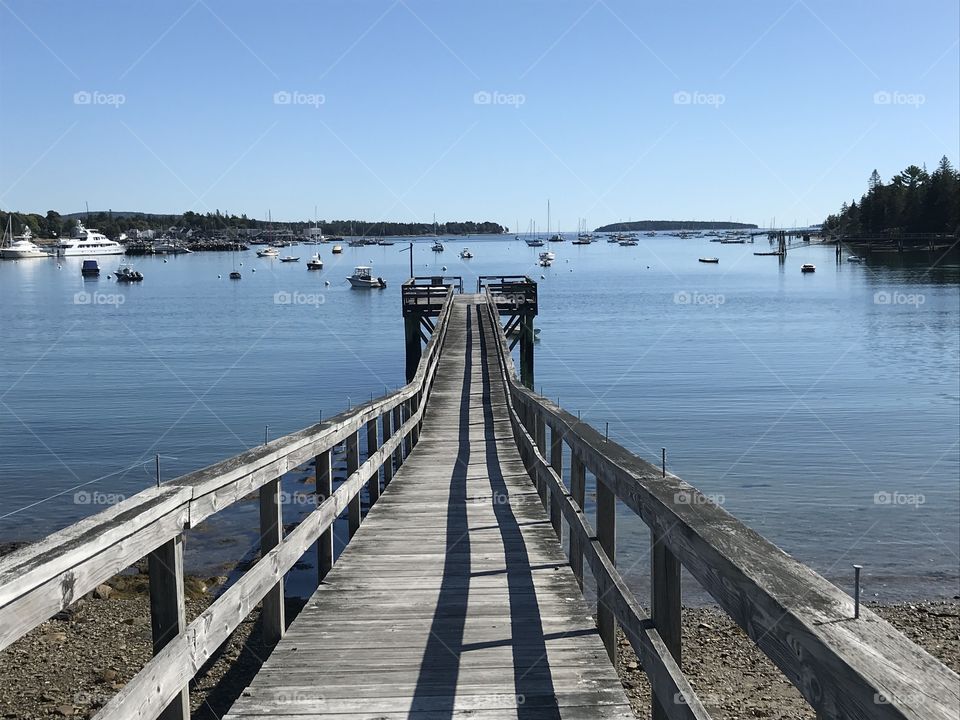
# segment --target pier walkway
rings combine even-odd
[[[476,294],[464,295],[460,278],[413,278],[402,286],[408,384],[340,415],[140,493],[0,559],[0,651],[117,574],[147,557],[153,658],[95,713],[96,720],[188,720],[191,683],[251,612],[258,609],[262,637],[273,650],[227,714],[228,720],[316,720],[590,719],[633,717],[614,667],[618,631],[629,641],[651,685],[653,720],[703,720],[726,713],[715,695],[701,701],[681,667],[681,569],[702,586],[783,673],[823,720],[955,720],[960,714],[960,677],[855,599],[788,555],[663,467],[653,466],[532,390],[537,286],[529,277],[481,277]],[[259,503],[260,558],[196,617],[187,622],[183,559],[184,536],[224,509],[253,496]],[[644,523],[649,529],[650,597],[638,600],[616,566],[637,564],[616,547],[618,522]],[[315,506],[291,526],[284,521],[283,476],[306,467],[316,472]],[[317,589],[291,624],[285,616],[284,577],[303,558],[317,569]],[[334,552],[334,524],[344,524],[350,541],[338,558]],[[512,349],[518,344],[520,369],[516,373]]]
[[[519,455],[506,410],[505,389],[496,381],[496,348],[489,340],[489,317],[478,308],[479,296],[457,296],[418,442],[316,593],[293,623],[245,695],[234,705],[228,719],[283,716],[293,696],[300,700],[290,712],[318,717],[439,718],[443,717],[502,718],[633,718],[619,680],[606,655],[593,618]]]

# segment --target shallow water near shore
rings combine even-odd
[[[550,269],[536,266],[537,250],[508,238],[452,238],[439,255],[423,239],[414,244],[415,273],[461,275],[469,293],[480,274],[527,274],[539,280],[541,337],[536,347],[536,387],[653,463],[666,447],[668,467],[777,545],[848,590],[854,562],[864,565],[864,594],[883,601],[958,595],[960,543],[960,267],[835,263],[832,246],[793,249],[784,263],[752,254],[768,244],[727,245],[661,235],[641,238],[639,246],[550,244],[558,259]],[[0,541],[35,539],[154,484],[157,453],[166,480],[317,421],[403,383],[403,339],[399,285],[409,272],[405,240],[393,246],[349,248],[339,257],[322,245],[323,272],[255,257],[254,251],[131,259],[146,278],[140,285],[121,285],[108,278],[123,258],[100,258],[103,277],[84,281],[76,258],[0,263],[0,330],[4,349],[0,372]],[[188,568],[214,575],[255,548],[256,505],[242,502],[189,534]],[[617,548],[622,569],[641,593],[645,590],[647,532],[641,522],[621,507]],[[388,282],[383,291],[353,291],[344,280],[354,265],[369,265]],[[288,474],[283,483],[295,498],[312,490],[307,471]],[[308,570],[292,576],[293,592],[309,590]],[[476,257],[462,262],[456,253],[469,244]],[[704,254],[720,257],[718,266],[696,262]],[[310,508],[294,502],[288,521]],[[235,265],[244,275],[237,283],[226,278]],[[305,261],[313,246],[290,248]],[[818,271],[804,276],[799,268],[810,261]]]

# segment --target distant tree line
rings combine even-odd
[[[619,222],[598,227],[594,232],[622,232],[645,231],[690,230],[715,229],[756,229],[758,225],[733,222],[709,221],[661,221],[645,220],[643,221]]]
[[[261,229],[288,230],[298,235],[314,225],[313,221],[273,222],[215,211],[202,214],[191,211],[178,215],[104,211],[63,215],[51,209],[44,215],[33,213],[11,213],[0,211],[0,222],[5,230],[8,217],[12,214],[14,234],[20,234],[26,226],[38,237],[54,237],[69,235],[77,219],[114,239],[122,233],[130,234],[134,231],[151,229],[164,232],[173,228],[182,232],[192,230],[205,235],[243,229]],[[335,220],[318,222],[325,235],[410,236],[434,233],[434,225],[430,223],[375,222],[360,220]],[[437,234],[457,235],[476,234],[497,234],[506,232],[506,228],[494,222],[439,222],[436,227]]]
[[[828,217],[823,225],[826,230],[837,235],[926,233],[960,234],[960,173],[953,168],[948,158],[944,156],[933,173],[928,173],[925,167],[910,165],[885,184],[875,168],[870,176],[867,191],[861,198],[859,204],[854,200],[850,204],[844,203],[838,213]]]

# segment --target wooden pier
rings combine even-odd
[[[226,716],[233,720],[270,718],[411,719],[482,718],[633,718],[613,665],[617,627],[627,636],[651,682],[654,718],[710,718],[680,667],[681,566],[704,587],[795,685],[822,719],[956,720],[960,712],[960,678],[865,607],[855,618],[853,599],[752,531],[679,478],[651,465],[531,390],[537,285],[526,277],[481,278],[477,294],[462,294],[459,279],[418,277],[403,286],[409,383],[400,390],[228,460],[150,489],[0,560],[0,650],[143,556],[149,558],[154,658],[95,715],[98,720],[134,718],[184,720],[189,716],[187,684],[258,604],[264,636],[276,644],[255,678]],[[253,492],[259,495],[262,558],[193,621],[186,624],[183,582],[183,533]],[[651,597],[638,601],[617,569],[616,527],[625,517],[646,523],[651,533]],[[317,470],[317,508],[285,533],[280,476],[307,463]],[[283,576],[307,553],[318,569],[318,588],[291,624],[284,617]],[[332,524],[342,516],[351,540],[334,563]],[[341,446],[346,452],[347,478],[334,489],[332,455]],[[516,374],[508,336],[520,343],[521,377]],[[596,515],[589,517],[583,511],[587,494],[595,494]],[[585,582],[597,589],[590,605],[581,590]]]

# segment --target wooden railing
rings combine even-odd
[[[865,719],[956,720],[960,715],[960,678],[866,607],[854,619],[854,600],[808,567],[795,560],[673,474],[648,463],[518,382],[507,342],[498,321],[497,298],[488,291],[485,320],[491,326],[514,433],[520,452],[561,541],[564,520],[569,532],[570,563],[582,586],[584,557],[596,582],[598,628],[612,660],[615,656],[617,623],[622,628],[649,678],[654,695],[654,718],[709,718],[679,667],[681,655],[681,565],[694,577],[798,689],[822,719]],[[651,593],[649,618],[616,568],[616,518],[618,501],[638,515],[650,529],[651,561]],[[596,477],[596,520],[593,526],[583,512],[587,470]],[[563,481],[563,445],[570,447],[569,488]]]
[[[413,381],[400,389],[328,420],[141,493],[0,560],[0,650],[122,570],[148,556],[154,658],[95,715],[98,720],[152,719],[183,720],[190,717],[188,684],[199,669],[260,601],[265,641],[277,641],[285,632],[283,575],[318,541],[318,567],[321,580],[333,564],[333,523],[346,509],[351,537],[361,523],[361,491],[366,486],[371,505],[380,496],[382,475],[385,485],[418,440],[424,406],[431,389],[449,322],[453,291],[448,289],[447,299]],[[261,559],[187,626],[185,620],[183,532],[255,491],[259,491]],[[317,507],[284,537],[280,485],[282,474],[312,460],[316,466]],[[346,447],[347,478],[333,491],[332,452],[342,442]],[[360,432],[364,432],[368,459],[360,464]]]

